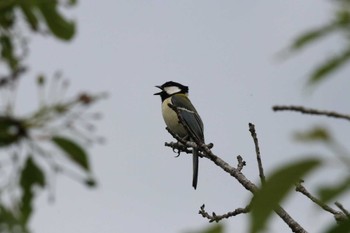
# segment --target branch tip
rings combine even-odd
[[[309,108],[306,108],[302,106],[293,106],[295,105],[286,106],[282,105],[280,106],[277,105],[272,107],[272,110],[276,112],[277,111],[294,111],[299,112],[304,114],[317,115],[321,115],[329,117],[338,118],[350,121],[350,115],[343,114],[333,111],[326,111]]]

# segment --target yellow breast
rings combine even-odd
[[[162,112],[163,118],[167,126],[171,131],[175,133],[181,137],[185,137],[187,134],[186,130],[185,129],[179,122],[178,116],[177,115],[175,111],[168,106],[169,103],[172,104],[171,101],[171,97],[165,99],[162,104]]]

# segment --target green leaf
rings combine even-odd
[[[73,6],[77,4],[77,0],[69,0],[68,2],[69,6]]]
[[[15,70],[17,66],[18,62],[18,58],[15,56],[14,51],[12,40],[8,35],[2,35],[1,34],[0,39],[1,57],[4,59],[12,70]]]
[[[38,23],[39,23],[36,15],[35,14],[35,8],[36,6],[34,1],[30,1],[29,0],[25,1],[20,1],[20,6],[22,11],[25,16],[28,23],[35,32],[38,28]]]
[[[63,150],[68,157],[70,159],[77,164],[86,170],[89,170],[89,166],[87,154],[85,152],[82,147],[81,147],[77,144],[71,140],[63,137],[56,136],[52,138],[52,140],[59,148]]]
[[[10,29],[14,24],[15,20],[15,15],[13,9],[9,8],[11,9],[0,9],[0,28],[6,29]]]
[[[29,233],[29,230],[27,226],[20,220],[18,215],[12,212],[10,208],[3,206],[5,205],[0,204],[0,220],[1,228],[2,232],[8,232],[25,233]]]
[[[24,168],[22,171],[20,178],[20,185],[22,189],[21,208],[21,219],[25,225],[28,221],[32,213],[33,208],[32,207],[33,199],[34,195],[33,188],[35,186],[45,187],[45,178],[44,174],[40,168],[41,167],[37,166],[33,159],[29,156],[26,161]]]
[[[26,161],[24,168],[22,171],[20,180],[20,184],[22,188],[22,189],[27,190],[31,188],[32,186],[37,185],[43,187],[45,186],[45,177],[43,172],[40,168],[34,161],[31,156],[29,156]]]
[[[46,1],[42,1],[38,2],[38,7],[52,33],[58,38],[64,40],[71,40],[75,33],[75,25],[72,21],[68,21],[58,12],[57,5],[58,7],[57,1],[47,0]]]
[[[46,80],[45,77],[46,76],[40,75],[37,77],[37,82],[38,86],[43,86],[44,85]]]
[[[219,223],[215,224],[212,226],[211,224],[209,227],[199,231],[196,231],[196,233],[222,233],[224,232],[224,228],[223,224],[217,224]]]
[[[312,43],[319,39],[321,39],[326,36],[330,34],[336,30],[340,28],[346,27],[349,25],[350,21],[350,15],[348,11],[346,10],[341,10],[336,13],[336,17],[333,21],[328,24],[315,29],[310,30],[302,34],[294,40],[294,41],[290,47],[291,50],[299,50]]]
[[[341,54],[334,56],[330,58],[325,62],[317,67],[312,73],[308,81],[308,85],[314,85],[326,79],[328,75],[335,71],[345,64],[350,58],[350,48],[344,50]]]
[[[334,224],[324,232],[327,233],[349,233],[350,231],[350,220],[345,220],[347,221],[342,221],[338,223]]]
[[[313,128],[312,129],[305,132],[296,132],[294,136],[296,140],[303,142],[329,142],[332,140],[331,136],[328,131],[324,128],[319,126],[317,126]]]
[[[0,11],[4,10],[4,9],[6,10],[13,7],[13,5],[14,7],[16,3],[17,5],[16,0],[1,0],[0,3]]]
[[[336,12],[336,24],[341,27],[348,27],[350,23],[350,13],[347,8],[346,10],[342,8]],[[348,30],[348,28],[344,28],[347,30]]]
[[[333,24],[329,25],[328,25],[321,27],[320,28],[308,31],[305,33],[296,38],[290,48],[290,49],[295,50],[301,49],[315,41],[322,38],[322,37],[331,32],[332,32],[333,29],[335,29],[335,25]]]
[[[267,222],[273,211],[277,208],[279,204],[287,195],[289,191],[294,187],[296,183],[308,173],[315,169],[320,165],[320,161],[317,159],[306,159],[301,161],[300,161],[278,168],[272,175],[267,178],[266,182],[254,195],[251,202],[251,227],[250,232],[255,233],[263,230]]]
[[[339,183],[332,186],[327,186],[320,188],[318,192],[320,196],[321,201],[323,202],[327,202],[335,198],[350,189],[350,177],[348,177]]]

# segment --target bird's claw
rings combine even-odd
[[[179,157],[181,152],[180,149],[174,148],[173,147],[173,152],[178,154],[175,156],[175,158]]]

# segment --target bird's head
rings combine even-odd
[[[161,91],[153,95],[160,95],[162,100],[162,101],[167,98],[175,94],[181,93],[184,94],[188,94],[188,90],[189,90],[188,86],[185,86],[179,83],[171,81],[169,81],[160,86],[155,86],[160,89],[161,89]]]

